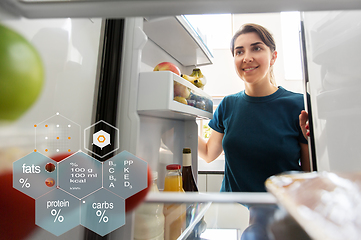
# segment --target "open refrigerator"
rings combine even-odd
[[[18,31],[34,44],[43,58],[46,71],[46,83],[42,94],[36,104],[18,122],[3,127],[1,137],[4,155],[9,163],[32,151],[33,125],[41,122],[58,112],[80,125],[82,130],[100,120],[108,122],[119,129],[119,148],[115,153],[127,150],[147,162],[151,169],[158,171],[158,187],[163,190],[166,165],[172,163],[182,164],[182,147],[190,147],[192,151],[193,174],[197,180],[197,144],[198,130],[196,119],[201,118],[208,119],[212,118],[212,110],[204,106],[200,108],[183,104],[173,100],[174,80],[186,86],[195,94],[205,100],[213,100],[207,93],[194,87],[179,77],[169,72],[153,72],[154,66],[160,62],[167,61],[176,64],[182,72],[190,73],[194,67],[212,64],[212,53],[197,32],[182,14],[187,13],[212,13],[217,9],[226,12],[228,8],[220,7],[217,1],[213,1],[208,10],[204,8],[198,11],[183,1],[175,1],[173,7],[158,2],[151,6],[140,2],[112,1],[106,3],[94,1],[71,1],[67,3],[60,1],[14,1],[8,0],[0,4],[0,22]],[[319,69],[317,54],[327,53],[340,42],[330,42],[330,48],[323,44],[328,35],[322,35],[333,33],[333,28],[342,29],[349,25],[347,15],[354,21],[360,21],[360,11],[345,12],[303,12],[304,36],[304,65],[306,84],[305,90],[310,94],[307,104],[312,107],[314,156],[317,160],[317,171],[349,171],[360,167],[357,157],[356,141],[348,135],[356,136],[359,102],[355,93],[352,110],[348,111],[343,106],[347,105],[349,90],[355,91],[356,81],[350,81],[337,91],[338,82],[334,82],[330,91],[322,91],[321,85],[325,87],[336,78],[330,74],[326,74],[331,80],[320,78],[320,72],[324,77],[327,67]],[[279,202],[271,193],[232,193],[194,194],[188,193],[183,195],[163,193],[165,194],[149,194],[146,201],[152,203],[200,203],[193,220],[178,239],[187,239],[197,227],[203,216],[219,203],[224,206],[229,206],[224,218],[241,203],[272,206]],[[78,226],[58,237],[39,228],[26,239],[133,239],[134,223],[134,213],[128,213],[126,217],[126,225],[103,237],[83,227]],[[339,156],[324,134],[339,125],[344,117],[335,117],[333,107],[339,103],[335,96],[347,100],[341,107],[344,114],[357,117],[348,118],[355,124],[348,124],[349,130],[342,129],[342,133],[346,133],[340,154],[352,150],[347,164],[337,165]],[[282,3],[272,3],[272,9],[265,5],[259,11],[259,5],[229,1],[234,13],[273,11],[283,10]],[[357,1],[351,2],[346,6],[332,1],[329,6],[311,8],[311,3],[295,2],[300,4],[297,10],[332,10],[336,9],[361,8]],[[91,145],[90,139],[83,139],[81,146]],[[359,24],[349,32],[360,33]],[[355,58],[352,63],[360,63],[359,58]],[[235,239],[239,239],[241,234],[238,230]],[[326,115],[333,118],[329,121],[325,120]],[[247,211],[240,212],[248,218]],[[343,19],[339,26],[337,19]],[[320,34],[315,33],[315,29],[319,29]],[[360,35],[355,34],[356,39],[360,39]],[[4,169],[10,167],[4,163]],[[164,8],[169,10],[165,15]]]

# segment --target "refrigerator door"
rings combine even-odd
[[[0,15],[1,24],[13,29],[18,32],[31,42],[41,56],[45,71],[45,77],[42,92],[33,106],[18,120],[0,126],[0,176],[11,171],[13,162],[18,160],[35,151],[50,157],[61,154],[74,153],[90,143],[82,138],[84,129],[92,124],[93,120],[94,102],[97,97],[97,79],[98,57],[101,50],[103,21],[99,19],[71,19],[67,18],[40,20],[31,20],[23,18],[6,18],[5,15]],[[28,216],[18,215],[15,209],[20,206],[15,205],[16,199],[12,199],[18,190],[14,189],[11,184],[5,183],[6,192],[1,191],[0,195],[1,209],[9,211],[10,216],[7,221],[12,223],[13,229],[6,229],[7,232],[18,231],[18,220],[23,219],[28,224],[35,224],[35,214],[31,212]],[[27,235],[27,240],[64,239],[82,239],[84,228],[79,225],[58,237],[39,227]],[[24,207],[31,200],[35,205],[35,200],[23,194]],[[71,139],[77,141],[67,142],[69,134],[64,139],[63,136],[70,133],[74,134]],[[53,123],[51,119],[57,119],[59,125],[50,125],[49,122]],[[4,198],[10,201],[10,205],[4,205]],[[4,237],[2,232],[2,239],[13,239]],[[49,128],[43,127],[48,124]],[[58,141],[55,136],[59,137]]]
[[[310,95],[310,103],[312,107],[313,121],[313,133],[315,140],[317,167],[319,171],[323,170],[340,172],[359,171],[361,170],[359,139],[361,132],[360,124],[361,118],[361,96],[359,92],[361,85],[361,69],[359,66],[361,62],[361,52],[358,46],[361,40],[361,11],[351,11],[311,12],[305,12],[303,15],[305,34],[305,46],[307,57],[308,79],[307,90]]]

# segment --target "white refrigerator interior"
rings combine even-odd
[[[154,67],[159,63],[165,61],[173,62],[180,68],[182,72],[190,74],[195,66],[199,64],[210,64],[211,55],[204,46],[199,39],[191,37],[190,33],[182,27],[184,19],[179,17],[171,17],[149,20],[141,18],[126,18],[125,29],[124,56],[120,97],[119,98],[119,126],[121,134],[120,149],[128,149],[133,152],[139,157],[147,161],[152,169],[158,172],[158,185],[162,190],[165,174],[165,164],[182,163],[182,147],[191,147],[194,169],[197,169],[197,156],[198,128],[195,121],[197,117],[212,118],[212,113],[174,101],[173,96],[173,81],[181,82],[197,94],[210,99],[211,97],[188,82],[170,72],[153,72]],[[154,34],[157,24],[162,25],[166,24],[180,29],[177,36],[167,33],[167,26]],[[171,40],[178,37],[187,41],[192,40],[193,44],[184,43],[180,45]],[[184,51],[180,52],[170,53],[173,48],[188,48],[189,54]],[[158,36],[162,42],[147,36],[152,34]],[[170,48],[169,52],[163,49]],[[150,31],[149,25],[153,26]]]
[[[118,124],[120,132],[120,150],[128,150],[149,163],[151,169],[158,172],[158,189],[163,189],[166,169],[166,165],[174,163],[182,164],[182,149],[189,146],[192,151],[192,160],[194,176],[197,176],[197,158],[198,128],[196,122],[196,117],[211,118],[212,113],[174,101],[173,96],[174,91],[173,86],[174,81],[182,82],[194,92],[210,99],[208,95],[174,74],[169,72],[153,72],[154,67],[161,62],[167,61],[176,64],[182,72],[190,74],[197,64],[211,64],[211,55],[196,36],[193,31],[186,23],[182,17],[170,17],[149,19],[137,18],[125,18],[122,76],[118,106]],[[126,220],[127,224],[123,227],[113,232],[111,236],[121,239],[133,239],[132,228],[133,216],[129,215]],[[167,32],[167,27],[159,29],[158,25],[172,27],[179,29],[176,36]],[[192,44],[184,43],[180,45],[174,42],[174,38],[182,39],[186,42],[191,40]],[[185,49],[180,52],[176,49]]]
[[[361,48],[359,47],[361,40],[361,10],[353,11],[309,12],[304,12],[304,20],[309,80],[307,88],[311,98],[311,102],[313,118],[317,165],[319,170],[342,172],[361,171],[361,163],[360,159],[361,155],[360,141],[361,129],[360,125],[361,119],[361,97],[360,93],[361,85]]]

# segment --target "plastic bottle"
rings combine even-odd
[[[176,240],[186,228],[186,204],[164,204],[164,210],[163,210],[165,218],[164,231],[164,240]],[[182,176],[180,171],[181,167],[179,164],[172,164],[166,166],[167,172],[165,179],[164,187],[164,191],[179,192],[184,192],[182,185]]]
[[[135,212],[134,240],[164,240],[164,224],[165,218],[163,212],[164,205],[160,203],[144,203],[135,210]],[[160,192],[157,185],[158,173],[156,172],[152,172],[153,182],[151,187],[150,192]]]
[[[189,148],[184,148],[183,151],[183,163],[182,174],[183,184],[183,188],[185,192],[198,192],[198,188],[195,182],[192,170],[192,162],[191,149]]]

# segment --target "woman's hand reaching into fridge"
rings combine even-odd
[[[308,136],[310,136],[309,127],[309,120],[308,122],[309,118],[308,113],[304,110],[302,110],[299,116],[299,123],[303,134],[306,139],[308,139]]]
[[[199,136],[198,137],[198,152],[199,156],[203,159],[208,163],[209,163],[216,159],[222,152],[223,151],[222,142],[224,134],[216,131],[212,130],[209,138],[208,141]]]

